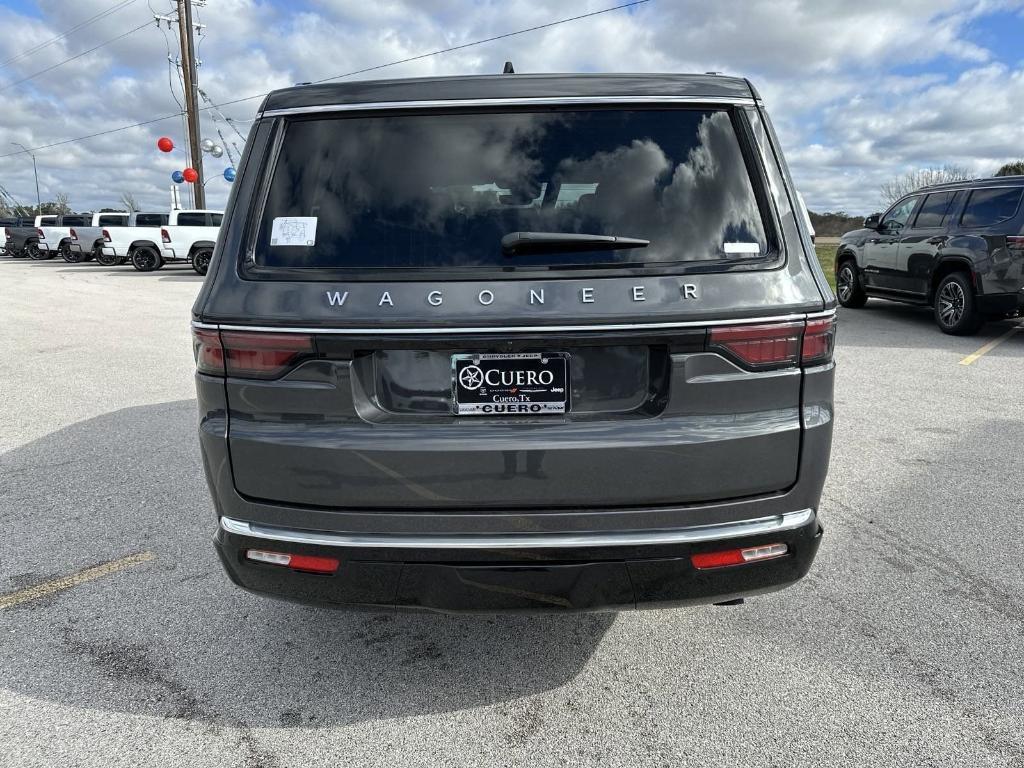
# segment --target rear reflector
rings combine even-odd
[[[754,547],[733,549],[707,553],[700,553],[691,555],[691,561],[696,569],[710,569],[738,565],[781,557],[788,553],[788,547],[784,542]]]
[[[327,574],[335,574],[341,562],[335,558],[292,554],[259,550],[247,550],[246,558],[255,561],[274,565],[287,567],[293,570],[312,573]]]

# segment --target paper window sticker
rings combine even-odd
[[[317,222],[317,217],[275,217],[272,222],[271,241],[271,246],[303,246],[307,247],[315,245]]]

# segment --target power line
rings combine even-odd
[[[122,0],[113,6],[87,19],[57,36],[7,59],[0,61],[0,68],[8,66],[8,65],[37,52],[42,48],[46,47],[65,38],[72,33],[81,29],[136,2],[136,0]]]
[[[437,50],[411,57],[322,79],[318,83],[347,77],[439,55],[457,50],[461,50],[499,40],[584,19],[611,12],[645,4],[651,0],[635,0],[623,4],[575,16],[557,20],[543,24],[459,45]],[[94,133],[31,148],[31,151],[38,151],[68,144],[180,117],[182,112],[171,114]],[[222,107],[254,100],[267,96],[269,91],[221,103],[217,107]],[[24,154],[24,151],[0,154],[0,159]],[[213,107],[207,106],[198,111],[208,111]]]
[[[148,21],[141,25],[78,54],[77,54],[19,80],[0,86],[0,92],[4,91],[33,79],[38,76],[46,73],[95,51],[103,47],[126,37],[151,25],[153,21]]]

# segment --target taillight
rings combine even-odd
[[[197,371],[201,373],[223,377],[225,373],[224,360],[224,352],[220,340],[218,331],[212,330],[192,328],[193,350]]]
[[[1017,250],[1024,251],[1024,236],[1007,236],[1006,238],[1007,248],[1011,250]]]
[[[801,333],[804,323],[799,322],[760,325],[738,326],[725,326],[712,329],[710,337],[710,346],[725,352],[742,364],[754,368],[778,367],[796,364],[799,358]]]
[[[198,372],[212,375],[262,379],[277,378],[297,363],[311,355],[315,349],[312,337],[304,334],[293,334],[223,331],[193,328],[193,347]]]
[[[43,230],[41,228],[37,228],[36,230],[38,238],[44,239],[45,237]]]
[[[807,321],[803,339],[801,361],[803,365],[809,365],[822,364],[831,361],[833,355],[835,336],[835,316],[813,319]]]
[[[171,239],[169,234],[167,230],[162,228],[161,231],[161,238],[163,243],[170,243]]]
[[[9,228],[5,227],[4,230],[5,239],[10,239],[10,237],[11,237]]]
[[[110,241],[111,243],[111,237],[108,231],[109,230],[103,229],[102,232],[102,236],[104,241],[109,243]]]
[[[795,322],[755,325],[726,326],[713,328],[709,338],[709,348],[723,352],[740,364],[753,369],[765,369],[792,366],[800,363],[804,365],[827,363],[832,357],[835,332],[835,317],[827,317]]]
[[[78,240],[78,237],[76,232],[74,228],[70,228],[70,235],[72,239],[77,240]]]

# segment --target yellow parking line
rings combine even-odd
[[[155,555],[151,552],[146,551],[84,569],[70,575],[45,582],[17,591],[0,595],[0,610],[7,608],[32,600],[44,597],[114,573],[123,569],[155,559]]]
[[[962,359],[959,365],[970,365],[978,359],[994,349],[1004,341],[1022,329],[1022,325],[1018,324],[999,337],[996,338],[987,343],[975,352]]]

